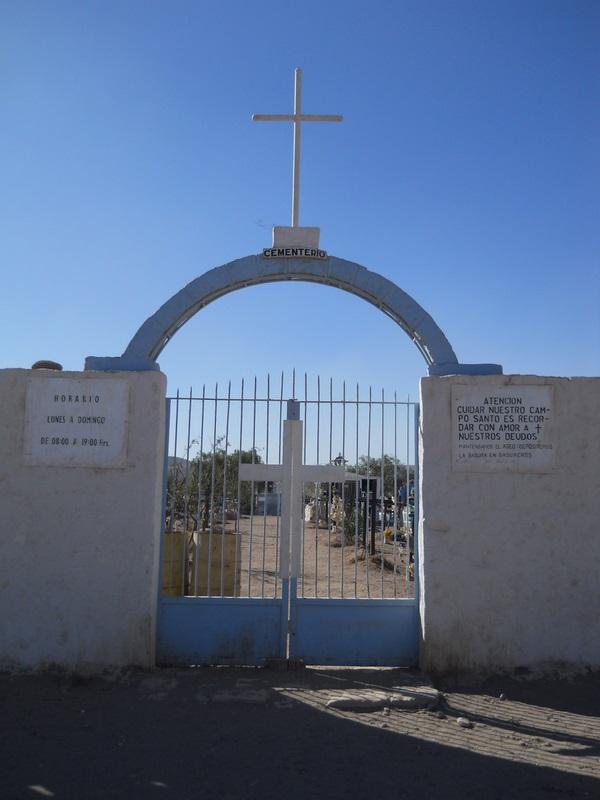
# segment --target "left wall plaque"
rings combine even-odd
[[[116,468],[126,466],[129,387],[127,381],[118,378],[106,379],[54,377],[41,376],[29,379],[27,387],[24,434],[24,459],[26,464],[36,466]]]

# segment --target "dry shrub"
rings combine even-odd
[[[383,569],[387,571],[394,571],[395,567],[394,562],[379,553],[377,553],[369,556],[369,562],[379,569],[381,569],[383,560]],[[365,561],[366,557],[365,550],[361,548],[355,553],[350,554],[347,560],[349,564],[353,564],[359,562],[361,563]]]
[[[347,560],[348,560],[348,563],[352,564],[357,562],[361,562],[365,561],[365,551],[363,548],[359,548],[355,553],[351,553]]]
[[[381,569],[383,562],[383,570],[394,571],[395,566],[393,562],[388,559],[380,554],[375,554],[370,557],[370,562],[376,566]]]

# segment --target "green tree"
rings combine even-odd
[[[353,472],[365,477],[381,479],[383,465],[383,492],[384,496],[393,497],[395,483],[398,489],[402,482],[406,483],[407,471],[407,467],[403,462],[385,453],[382,458],[370,457],[363,455],[358,458],[358,471],[356,465],[347,464],[346,469],[349,472]],[[414,468],[409,466],[409,480],[414,481]]]
[[[226,451],[225,441],[223,436],[217,440],[213,449],[208,451],[199,453],[187,463],[183,458],[170,462],[167,483],[167,498],[166,509],[167,525],[171,526],[177,522],[182,523],[185,529],[196,529],[205,530],[211,525],[219,525],[223,519],[223,512],[236,513],[245,514],[250,513],[252,500],[252,483],[245,481],[241,481],[238,494],[238,473],[239,463],[261,463],[262,459],[255,449]],[[254,483],[256,492],[259,485]]]

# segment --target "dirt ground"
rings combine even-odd
[[[205,668],[192,670],[131,671],[94,679],[73,675],[0,675],[0,743],[1,761],[0,796],[5,800],[30,800],[41,797],[130,800],[152,798],[248,800],[327,798],[481,800],[552,800],[556,798],[600,798],[600,674],[566,680],[521,680],[498,678],[476,687],[441,685],[443,696],[437,708],[419,711],[388,709],[358,713],[328,708],[327,701],[342,690],[384,689],[406,683],[407,672],[395,669],[308,669],[298,672],[273,672],[262,669]],[[466,718],[473,727],[461,727],[457,718]]]
[[[414,596],[414,582],[407,566],[407,547],[401,539],[385,541],[379,529],[375,536],[375,553],[366,556],[362,543],[342,543],[341,537],[323,523],[318,527],[312,522],[306,522],[304,527],[302,568],[298,586],[299,595],[303,597],[364,598],[402,598]],[[278,562],[279,517],[256,515],[252,517],[243,517],[239,522],[240,545],[239,560],[240,596],[263,597],[281,597],[281,582],[277,576]],[[236,521],[229,521],[225,527],[226,533],[235,533]],[[220,594],[220,584],[216,580],[211,583],[213,593]]]

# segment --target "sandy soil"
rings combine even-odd
[[[341,545],[341,537],[323,525],[318,529],[314,523],[305,522],[302,570],[298,585],[299,595],[304,597],[389,598],[414,597],[414,582],[407,569],[405,545],[401,541],[382,542],[382,531],[377,531],[375,539],[375,553],[366,558],[364,548],[357,543]],[[241,518],[239,528],[241,538],[240,559],[240,596],[267,597],[281,596],[281,582],[277,575],[278,565],[279,517],[261,515]],[[226,532],[235,532],[236,521],[229,521],[225,528]]]

